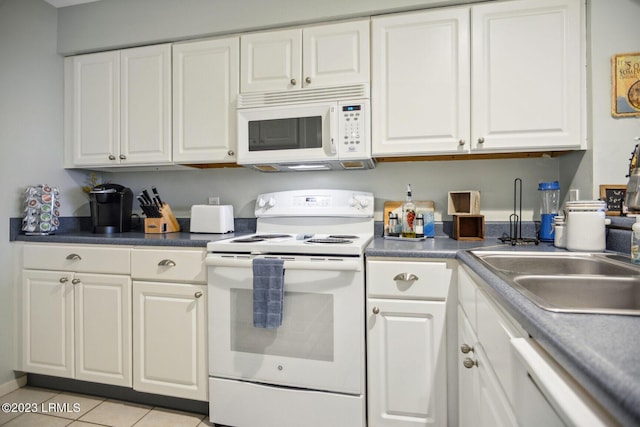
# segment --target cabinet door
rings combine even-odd
[[[368,299],[368,326],[368,418],[370,426],[447,426],[447,397],[444,325],[445,321],[445,302],[389,300],[381,299]]]
[[[177,44],[173,46],[173,161],[177,163],[202,163],[235,162],[236,132],[236,102],[239,89],[239,37]]]
[[[269,32],[249,34],[241,37],[241,89],[242,93],[249,92],[278,91],[301,88],[302,46],[302,29],[290,29]]]
[[[74,342],[73,335],[74,323],[73,274],[69,272],[24,270],[22,286],[23,298],[23,368],[26,372],[70,378],[74,378]]]
[[[132,387],[131,364],[131,335],[132,331],[131,318],[131,279],[127,276],[95,274],[76,274],[74,278],[75,325],[76,379],[128,387]]]
[[[207,381],[208,375],[206,361],[207,348],[206,333],[206,285],[170,284],[166,283],[133,281],[133,294],[134,390],[203,401],[207,400]]]
[[[375,101],[372,105],[373,154],[379,156],[389,156],[410,154],[457,153],[468,152],[470,119],[469,115],[470,77],[469,48],[469,8],[459,8],[440,11],[431,11],[394,15],[372,19],[372,97]]]
[[[332,86],[368,82],[370,65],[369,54],[369,19],[357,21],[323,25],[304,28],[303,33],[303,87]]]
[[[65,143],[66,147],[65,166],[71,167],[77,166],[114,165],[119,164],[120,143],[120,52],[116,51],[76,56],[65,60]]]
[[[480,391],[479,384],[478,368],[475,364],[477,360],[474,350],[472,350],[477,343],[473,330],[461,306],[458,306],[458,350],[457,354],[458,372],[458,403],[459,427],[477,427],[480,411],[477,397]],[[463,352],[463,348],[468,352]]]
[[[121,164],[147,164],[170,163],[172,155],[171,142],[171,44],[158,45],[122,50],[121,55],[122,68],[121,73]]]
[[[581,67],[583,60],[581,4],[576,0],[526,0],[514,2],[498,2],[472,7],[472,120],[473,150],[522,151],[549,148],[581,148],[581,119],[583,107],[584,67]]]

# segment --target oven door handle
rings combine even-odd
[[[284,260],[284,270],[305,270],[328,271],[362,271],[362,266],[360,260],[338,260],[321,259],[317,260]],[[206,257],[206,266],[221,267],[252,268],[252,259],[244,259],[217,257]]]

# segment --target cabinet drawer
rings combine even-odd
[[[54,245],[24,244],[24,268],[42,270],[62,270],[74,272],[85,272],[115,274],[130,274],[130,248],[124,247],[116,247],[104,245]]]
[[[131,274],[134,279],[140,279],[164,281],[206,283],[206,270],[204,261],[206,253],[206,249],[147,249],[135,248],[132,251],[131,262]]]
[[[367,292],[369,296],[376,296],[396,298],[423,298],[443,300],[447,297],[452,276],[454,261],[448,261],[444,260],[419,262],[420,261],[405,261],[401,260],[395,261],[367,260]]]

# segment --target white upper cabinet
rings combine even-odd
[[[514,2],[496,2],[472,7],[472,123],[472,151],[533,151],[539,149],[569,149],[583,148],[582,119],[584,110],[583,23],[582,3],[578,0],[525,0]]]
[[[236,138],[236,103],[239,90],[239,37],[226,38],[175,44],[173,48],[173,160],[177,163],[214,163],[235,162]]]
[[[373,156],[394,156],[494,152],[517,152],[574,149],[584,148],[583,128],[585,83],[584,76],[584,10],[580,0],[521,0],[504,2],[492,2],[476,6],[423,11],[372,18],[372,128]]]
[[[469,99],[470,95],[469,82],[470,67],[469,56],[469,8],[436,10],[378,17],[372,19],[372,115],[373,155],[387,155],[447,153],[467,152],[470,122]]]
[[[67,150],[66,167],[97,165],[109,163],[117,164],[120,154],[120,52],[116,51],[82,55],[65,59],[65,142]]]
[[[70,57],[65,59],[65,167],[117,166],[134,165],[171,164],[171,44],[158,45]]]
[[[170,163],[172,155],[171,150],[171,44],[151,46],[122,50],[121,55],[121,160],[121,164],[143,164],[150,163],[155,164]]]
[[[302,29],[289,29],[248,34],[241,37],[241,92],[279,91],[303,88],[369,82],[369,19],[361,20],[306,27]]]

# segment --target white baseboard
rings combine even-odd
[[[19,377],[4,383],[0,385],[0,396],[2,396],[23,387],[27,384],[27,376],[26,374]]]

